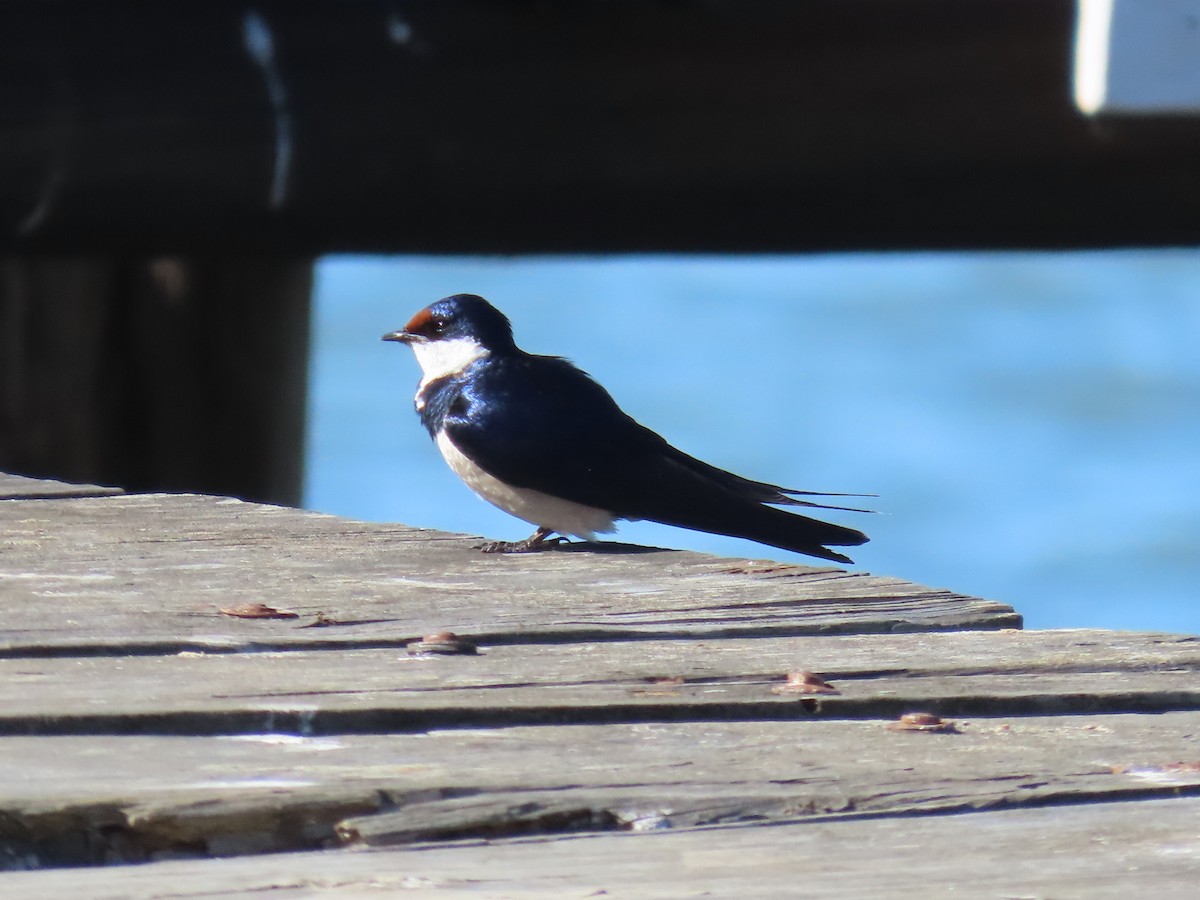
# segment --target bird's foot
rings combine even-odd
[[[520,541],[490,541],[477,545],[473,548],[486,553],[528,553],[556,549],[559,545],[567,542],[567,538],[563,536],[550,537],[553,533],[551,529],[538,528],[536,532],[528,538]]]

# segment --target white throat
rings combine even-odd
[[[420,393],[431,383],[441,378],[459,373],[476,360],[489,355],[489,350],[471,338],[456,338],[445,340],[415,342],[410,345],[424,374],[418,387],[416,401],[419,410],[423,405]]]

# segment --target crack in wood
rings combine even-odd
[[[203,736],[272,733],[300,736],[370,734],[410,734],[436,730],[570,725],[731,722],[892,720],[912,710],[914,700],[907,697],[809,697],[737,701],[692,702],[672,691],[669,699],[647,692],[644,702],[610,702],[599,705],[532,705],[525,707],[470,707],[326,709],[298,701],[297,708],[246,708],[224,711],[186,710],[141,713],[137,712],[21,715],[0,715],[0,735],[150,735]],[[1061,716],[1178,712],[1200,710],[1200,690],[1118,691],[1108,694],[1020,694],[1001,696],[988,694],[932,697],[922,702],[923,711],[944,717]]]
[[[655,819],[653,829],[726,827],[767,822],[778,824],[800,821],[839,821],[958,814],[996,808],[1041,807],[1134,801],[1165,796],[1200,796],[1200,783],[1171,789],[1119,786],[1106,790],[1079,790],[1038,784],[1015,791],[1006,788],[974,797],[955,795],[932,797],[914,791],[907,797],[895,794],[853,799],[838,791],[756,798],[751,795],[734,800],[673,793],[669,788],[652,797],[615,788],[577,790],[557,786],[552,793],[537,791],[496,792],[469,797],[419,803],[391,812],[348,819],[335,826],[340,839],[346,843],[379,846],[466,839],[491,840],[529,835],[606,830],[651,830],[637,827],[639,820]]]
[[[0,809],[0,870],[138,863],[158,860],[234,856],[318,849],[344,844],[374,847],[463,840],[489,840],[596,832],[741,827],[764,823],[825,822],[952,815],[999,808],[1030,808],[1123,802],[1170,796],[1200,797],[1200,785],[1079,787],[1033,783],[1014,789],[1002,786],[976,795],[955,793],[933,796],[919,790],[851,798],[835,786],[789,784],[794,790],[756,796],[752,792],[730,800],[717,784],[708,795],[701,785],[548,786],[536,789],[491,790],[474,787],[414,790],[367,789],[356,796],[295,796],[266,803],[221,804],[206,811],[203,803],[154,808],[116,802],[92,803],[50,810]]]

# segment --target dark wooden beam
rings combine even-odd
[[[9,252],[334,252],[787,251],[886,248],[1075,247],[1200,242],[1200,124],[1195,121],[1091,121],[1076,112],[1069,97],[1074,0],[847,0],[795,3],[774,0],[519,2],[186,2],[12,2],[0,11],[0,248]]]

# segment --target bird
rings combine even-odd
[[[402,329],[383,334],[382,339],[410,346],[422,371],[414,400],[417,415],[451,469],[480,497],[537,529],[523,541],[490,541],[478,546],[485,552],[517,553],[553,549],[572,536],[590,542],[615,531],[615,522],[646,520],[698,531],[740,538],[834,562],[852,563],[851,559],[829,546],[857,546],[869,541],[862,531],[774,508],[786,505],[866,512],[852,507],[828,505],[800,497],[870,496],[795,490],[744,478],[688,455],[625,413],[602,386],[564,357],[529,354],[516,345],[510,320],[483,297],[464,293],[446,297],[418,311]]]

